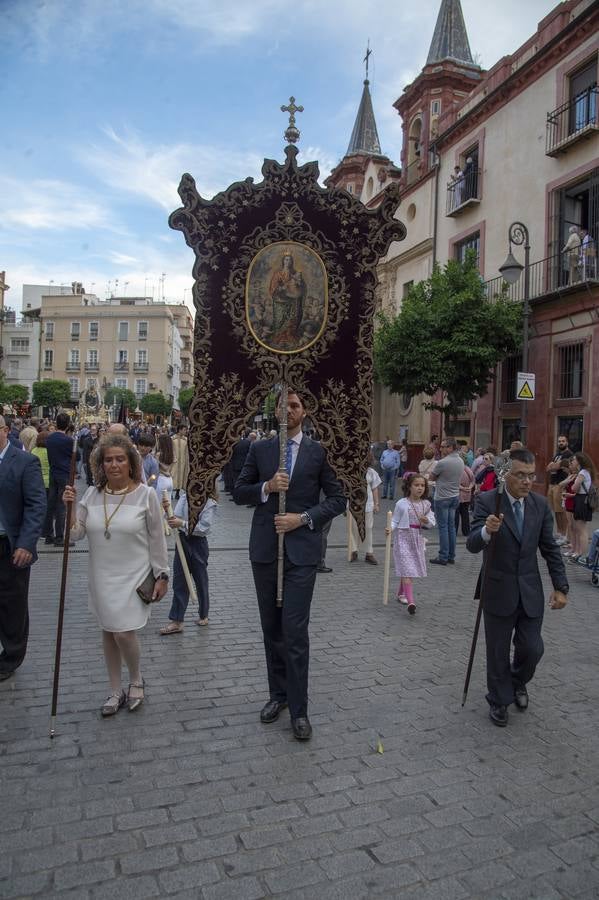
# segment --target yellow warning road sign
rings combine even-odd
[[[517,372],[517,390],[516,399],[521,400],[535,400],[535,373],[529,373]]]

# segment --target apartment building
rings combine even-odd
[[[28,397],[31,401],[33,382],[38,379],[40,342],[40,323],[25,319],[18,319],[14,310],[4,308],[2,326],[0,334],[1,360],[0,364],[3,371],[5,384],[10,385],[22,385],[28,388],[29,393]]]
[[[102,398],[107,388],[114,386],[132,390],[139,401],[146,393],[161,391],[178,409],[178,394],[180,387],[181,354],[184,345],[175,319],[184,317],[181,308],[144,297],[112,297],[104,302],[85,292],[79,284],[69,293],[44,293],[38,307],[30,303],[26,315],[40,321],[40,379],[64,379],[70,384],[72,401],[77,402],[82,391],[94,387]]]
[[[485,72],[473,60],[459,0],[442,0],[426,64],[394,104],[403,121],[400,216],[407,226],[406,240],[393,244],[379,268],[379,304],[387,312],[396,313],[412,284],[430,276],[434,264],[464,258],[466,251],[474,249],[490,300],[505,286],[498,270],[507,256],[510,224],[521,221],[530,237],[530,337],[528,370],[536,374],[537,394],[528,407],[527,443],[543,464],[551,457],[558,434],[567,434],[574,449],[583,448],[599,459],[599,407],[591,401],[599,395],[599,287],[596,252],[599,239],[599,121],[598,114],[599,4],[590,0],[564,0],[540,22],[536,32],[516,51]],[[501,364],[488,394],[462,409],[455,435],[478,445],[505,446],[520,435],[520,403],[516,401],[516,374],[523,364],[519,356]],[[407,434],[411,445],[422,445],[444,430],[439,413],[424,410],[422,397],[390,395],[382,386],[375,386],[374,439]],[[588,238],[591,253],[574,258],[563,250],[572,227]],[[508,289],[515,302],[524,300],[524,278]],[[513,254],[524,263],[523,246],[513,246]]]

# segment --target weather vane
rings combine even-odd
[[[365,62],[366,68],[366,81],[368,81],[369,75],[369,58],[371,54],[372,56],[372,50],[370,50],[369,43],[369,38],[367,44],[367,49],[366,54],[363,61]]]
[[[281,111],[289,113],[289,125],[284,134],[285,138],[289,144],[296,144],[300,137],[300,132],[296,125],[295,116],[296,113],[305,111],[303,106],[296,106],[295,99],[292,95],[289,99],[289,106],[281,105]]]

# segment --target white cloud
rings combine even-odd
[[[78,150],[80,161],[95,174],[101,181],[122,192],[136,194],[170,212],[181,204],[177,189],[181,175],[185,172],[191,172],[196,178],[198,189],[204,197],[209,198],[233,182],[251,175],[258,178],[263,158],[256,153],[245,153],[217,146],[182,143],[167,145],[144,143],[139,135],[131,131],[120,133],[108,126],[104,131],[105,141]]]
[[[35,230],[57,230],[64,231],[72,229],[115,228],[107,207],[83,189],[64,181],[48,179],[20,181],[14,178],[0,177],[0,193],[3,205],[2,216],[2,225],[6,227],[25,228]]]

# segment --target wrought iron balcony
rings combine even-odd
[[[114,363],[114,372],[129,372],[129,362],[118,361]]]
[[[80,362],[71,361],[67,361],[65,367],[67,372],[76,372],[80,371]]]
[[[547,114],[546,137],[546,155],[554,157],[567,150],[569,146],[581,139],[591,137],[599,131],[598,104],[598,98],[599,88],[595,85],[582,92],[575,97],[570,99],[555,110]]]
[[[167,367],[167,371],[166,373],[168,377],[172,377],[174,372],[173,366],[170,364],[168,364]]]
[[[446,210],[446,216],[453,217],[469,207],[480,204],[480,190],[481,174],[480,169],[474,168],[465,172],[457,179],[452,180],[448,185],[447,189]]]
[[[84,367],[86,372],[98,372],[99,370],[99,361],[93,362],[88,361],[87,363],[86,361]]]
[[[529,294],[531,300],[565,289],[599,281],[597,262],[597,257],[587,254],[584,258],[579,251],[571,262],[569,252],[556,254],[531,264],[529,279]],[[505,290],[509,299],[518,302],[524,301],[524,272],[517,282],[509,286],[501,276],[485,282],[488,300],[492,300]],[[590,246],[595,249],[597,243],[593,241]]]
[[[133,368],[134,372],[139,373],[144,373],[148,372],[149,368],[149,362],[134,362]]]

